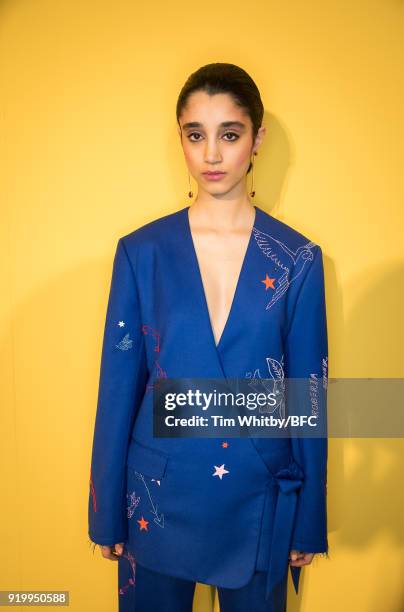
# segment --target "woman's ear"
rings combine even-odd
[[[262,125],[261,125],[257,133],[254,143],[255,154],[257,154],[257,151],[263,140],[265,136],[266,132],[266,127]]]

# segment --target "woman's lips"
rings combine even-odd
[[[206,172],[202,174],[209,180],[218,180],[225,176],[225,173],[223,172]]]

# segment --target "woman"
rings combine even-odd
[[[233,64],[217,63],[204,66],[188,77],[177,102],[178,129],[188,169],[198,184],[198,193],[192,205],[151,222],[118,239],[105,325],[90,479],[89,536],[107,559],[118,559],[120,612],[191,612],[196,581],[217,586],[222,612],[280,612],[286,609],[287,574],[289,565],[297,593],[301,566],[311,563],[314,554],[328,552],[326,520],[327,438],[201,437],[159,437],[153,435],[153,392],[164,379],[273,379],[274,386],[292,378],[310,379],[310,402],[315,388],[326,390],[328,354],[322,251],[319,245],[251,203],[245,182],[265,133],[262,102],[256,85],[246,72]]]

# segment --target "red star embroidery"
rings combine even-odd
[[[227,448],[229,444],[227,443],[229,442],[223,442],[221,446],[224,448]]]
[[[270,278],[269,279],[268,274],[266,274],[266,278],[264,280],[260,281],[265,284],[266,291],[269,288],[275,289],[274,284],[273,284],[276,279],[277,278]]]
[[[145,520],[143,516],[142,517],[142,518],[136,521],[138,522],[140,526],[140,530],[144,530],[148,531],[147,524],[148,526],[149,521]]]

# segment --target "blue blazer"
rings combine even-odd
[[[322,249],[308,238],[255,205],[255,220],[224,331],[216,346],[189,221],[188,206],[146,224],[117,240],[104,332],[97,409],[93,440],[88,511],[90,540],[102,546],[129,541],[136,561],[152,570],[190,580],[230,588],[239,588],[247,584],[256,570],[267,571],[267,596],[287,571],[290,549],[316,553],[328,553],[326,502],[327,476],[327,438],[159,438],[153,436],[153,388],[159,378],[310,378],[326,389],[328,377],[328,349]],[[301,567],[290,567],[296,594]]]

